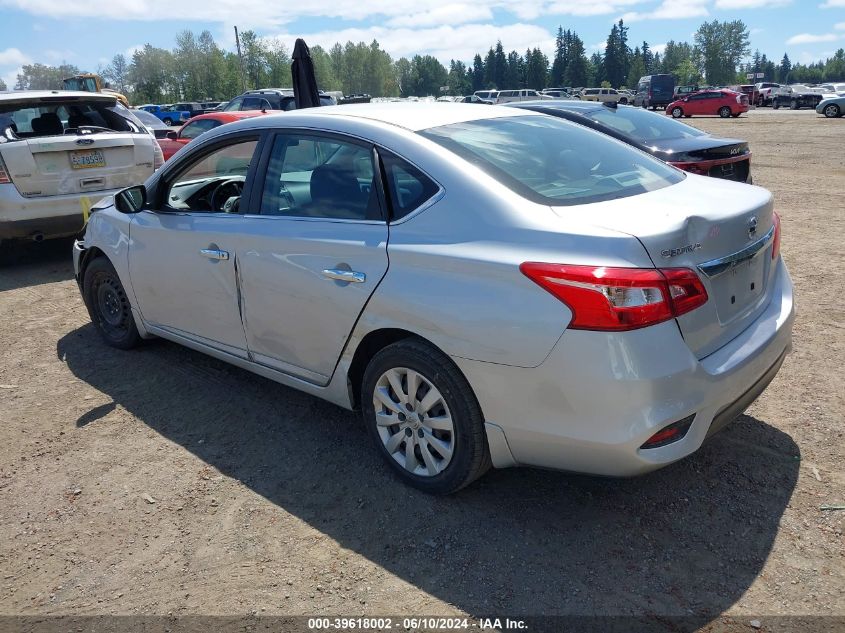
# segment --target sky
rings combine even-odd
[[[613,22],[622,17],[629,27],[629,43],[632,47],[646,41],[659,52],[668,40],[689,41],[701,21],[742,19],[749,27],[752,46],[778,62],[785,51],[792,60],[806,63],[831,56],[839,47],[845,47],[845,0],[310,0],[306,2],[272,2],[257,0],[0,0],[0,76],[11,89],[21,65],[36,62],[53,65],[66,62],[91,71],[108,64],[115,53],[128,54],[147,43],[164,48],[174,48],[176,34],[183,29],[209,30],[221,46],[232,51],[234,44],[233,26],[255,30],[259,35],[280,38],[292,49],[295,37],[303,37],[309,45],[329,46],[336,42],[377,40],[394,58],[430,53],[446,64],[452,58],[470,62],[476,52],[483,53],[499,39],[507,51],[538,47],[550,55],[558,25],[575,30],[585,42],[588,54],[601,49]]]

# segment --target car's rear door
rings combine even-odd
[[[386,272],[388,229],[384,216],[380,179],[374,165],[374,149],[370,144],[340,135],[293,130],[279,133],[267,145],[262,161],[264,180],[251,199],[237,251],[238,271],[242,293],[242,311],[250,357],[256,362],[318,384],[327,384],[359,315]]]

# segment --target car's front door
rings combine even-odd
[[[387,225],[384,219],[381,182],[374,164],[374,148],[367,143],[337,135],[321,135],[303,131],[279,132],[264,152],[265,176],[261,189],[256,188],[240,239],[238,257],[243,303],[243,318],[250,355],[254,361],[319,384],[327,384],[349,336],[366,303],[387,270]]]
[[[240,206],[242,194],[248,194],[254,175],[254,160],[258,139],[255,135],[230,136],[160,183],[150,202],[151,209],[135,214],[130,229],[129,264],[132,285],[140,311],[148,325],[245,358],[247,349],[240,311],[235,251],[235,242],[244,220]]]

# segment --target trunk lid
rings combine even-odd
[[[762,188],[689,174],[685,180],[675,185],[634,197],[582,206],[594,225],[627,233],[639,239],[657,268],[690,268],[698,274],[708,293],[706,304],[678,318],[677,322],[687,344],[699,359],[711,354],[741,333],[760,315],[771,300],[772,282],[775,267],[772,259],[773,205],[771,194]],[[559,207],[554,210],[562,216],[572,212],[572,207]]]
[[[154,157],[149,136],[130,133],[116,132],[108,133],[35,137],[0,145],[0,151],[9,171],[11,180],[22,196],[30,198],[92,192],[121,188],[142,182],[152,173]]]

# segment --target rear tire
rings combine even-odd
[[[823,113],[825,117],[830,118],[837,118],[842,115],[839,106],[835,104],[830,104],[824,107]]]
[[[790,106],[789,106],[791,110],[798,110],[800,107],[798,101],[794,100],[790,102]]]
[[[371,359],[363,375],[361,397],[363,421],[376,446],[391,468],[408,484],[426,492],[436,494],[450,494],[466,486],[486,472],[491,465],[482,412],[469,383],[447,355],[419,339],[406,339],[385,347]]]
[[[163,118],[163,123],[169,127],[173,124],[171,119],[169,118],[165,118],[164,120]]]
[[[731,109],[727,106],[722,106],[718,111],[719,116],[722,118],[730,118],[732,115]]]
[[[128,298],[116,271],[106,257],[99,257],[91,262],[85,269],[83,284],[83,297],[93,323],[105,342],[110,346],[120,349],[128,350],[138,345],[141,339],[135,323]]]
[[[776,110],[780,108],[780,104],[779,101],[775,100],[772,102],[772,106],[774,110]]]
[[[681,107],[675,106],[671,111],[671,116],[676,119],[680,118],[685,115],[684,114],[683,110]]]

